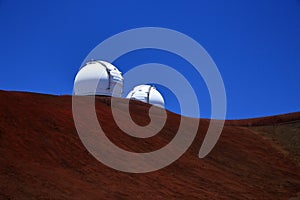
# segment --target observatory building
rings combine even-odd
[[[116,67],[109,63],[104,61],[97,60],[95,61],[89,61],[80,69],[75,78],[74,85],[74,95],[105,95],[110,96],[121,97],[123,90],[123,78],[121,73]]]
[[[147,103],[164,108],[164,100],[162,96],[157,90],[154,86],[148,85],[141,85],[134,87],[128,94],[126,98],[137,100]]]

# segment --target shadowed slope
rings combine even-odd
[[[286,148],[282,148],[278,143],[256,130],[254,126],[275,125],[279,122],[267,118],[236,121],[228,121],[217,144],[211,153],[205,159],[199,159],[197,155],[208,126],[209,120],[200,119],[200,127],[195,140],[187,152],[171,165],[161,170],[144,174],[132,174],[120,172],[110,168],[101,163],[88,153],[81,142],[76,131],[72,116],[72,101],[70,96],[56,96],[27,93],[9,92],[0,91],[0,199],[7,199],[288,199],[300,192],[300,168]],[[130,151],[141,152],[149,152],[160,148],[167,144],[175,136],[180,120],[180,116],[169,112],[166,125],[159,134],[147,139],[139,139],[124,134],[113,122],[110,109],[110,97],[96,97],[96,108],[100,122],[107,135],[116,145]],[[145,125],[149,122],[148,112],[149,106],[143,103],[132,101],[131,106],[131,115],[138,124]],[[294,113],[285,121],[299,127],[300,113]],[[124,100],[120,99],[118,103],[120,116],[123,116],[122,106]],[[289,135],[289,128],[283,126],[282,130],[286,129],[285,135]],[[299,128],[293,137],[299,138]],[[268,131],[268,135],[272,135],[272,131]],[[276,141],[280,141],[280,137],[276,137]],[[281,131],[275,134],[280,135]]]

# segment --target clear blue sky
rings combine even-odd
[[[81,63],[90,51],[103,40],[117,33],[133,28],[152,26],[170,28],[186,34],[193,38],[203,46],[215,61],[223,78],[227,94],[227,118],[246,118],[300,111],[300,0],[277,0],[225,1],[220,0],[168,1],[157,0],[149,1],[36,1],[26,1],[0,0],[0,57],[1,61],[0,90],[8,90],[27,91],[60,95],[72,93],[74,78]],[[123,56],[114,63],[121,71],[125,72],[136,65],[151,62],[156,62],[170,65],[179,70],[188,63],[173,55],[156,50],[142,50]],[[207,89],[201,78],[191,78],[191,82],[198,93],[201,108],[201,116],[210,117],[210,101]],[[176,101],[172,100],[171,96],[167,95],[167,108],[174,111],[178,112]]]

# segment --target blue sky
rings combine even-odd
[[[227,119],[247,118],[286,113],[300,110],[300,0],[264,0],[242,1],[201,0],[189,1],[113,1],[24,1],[0,0],[0,57],[1,61],[0,90],[8,90],[27,91],[60,95],[72,93],[74,78],[81,63],[90,51],[102,41],[115,34],[129,29],[149,26],[170,28],[181,32],[193,38],[204,47],[216,63],[223,78],[227,95]],[[155,50],[140,50],[121,57],[114,63],[123,73],[137,65],[150,62],[155,62],[167,64],[180,71],[189,64],[183,60],[167,52]],[[190,80],[197,93],[200,103],[201,117],[210,117],[210,98],[205,84],[201,78],[190,75]],[[179,112],[176,101],[167,91],[166,96],[168,110]],[[186,72],[193,75],[193,69]]]

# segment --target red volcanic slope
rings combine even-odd
[[[277,126],[283,121],[293,124],[298,123],[299,128],[300,113],[267,118],[237,121],[228,121],[217,144],[211,153],[203,159],[198,158],[198,152],[208,125],[208,120],[200,120],[200,127],[195,140],[187,152],[171,165],[158,171],[142,174],[134,174],[121,172],[110,168],[96,160],[85,148],[79,138],[74,125],[72,114],[72,100],[70,96],[56,96],[16,92],[8,92],[0,91],[0,199],[289,199],[295,197],[300,190],[300,171],[299,164],[294,161],[289,152],[267,137],[255,131],[252,126],[267,124]],[[159,134],[147,139],[137,139],[123,133],[111,120],[110,97],[96,97],[96,109],[101,123],[109,138],[117,145],[127,150],[139,152],[148,152],[162,147],[172,140],[178,127],[180,116],[169,112],[166,125]],[[145,125],[149,122],[147,112],[150,106],[140,102],[131,102],[130,108],[132,117],[138,124]],[[118,99],[119,115],[123,117],[124,100]],[[195,119],[190,119],[191,123]]]

